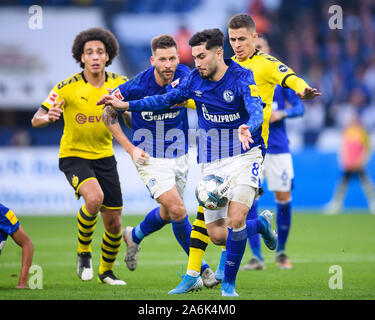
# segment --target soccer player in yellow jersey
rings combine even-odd
[[[54,87],[32,119],[32,126],[37,128],[46,126],[53,123],[63,115],[64,121],[64,130],[61,140],[59,154],[59,167],[75,191],[77,198],[83,197],[84,203],[78,213],[78,232],[77,273],[79,278],[84,281],[92,280],[93,276],[91,244],[99,210],[103,221],[105,229],[102,240],[100,264],[98,278],[99,282],[114,285],[125,285],[126,283],[115,276],[112,271],[121,243],[121,227],[122,193],[112,143],[112,136],[102,121],[102,108],[96,105],[97,100],[112,89],[127,81],[127,78],[104,70],[118,54],[119,48],[117,40],[111,32],[100,28],[92,28],[81,32],[75,38],[72,49],[73,57],[84,70],[61,82]]]
[[[302,79],[296,76],[294,72],[288,67],[275,58],[256,49],[256,40],[258,36],[253,18],[246,14],[239,14],[234,16],[229,20],[228,25],[229,40],[235,55],[232,59],[244,67],[252,70],[259,94],[262,100],[266,105],[263,110],[264,120],[262,127],[262,136],[267,147],[269,128],[269,121],[271,114],[271,105],[276,84],[293,89],[301,99],[311,99],[321,95],[317,89],[312,88]],[[215,228],[209,228],[208,233],[204,220],[203,207],[199,207],[197,217],[193,224],[191,236],[189,259],[187,270],[187,274],[199,271],[204,252],[211,238],[217,240],[217,244],[221,243],[220,239],[220,234],[215,234]],[[223,250],[218,269],[216,273],[216,279],[220,281],[224,279],[224,269],[226,258],[225,246],[222,246]],[[216,230],[221,231],[218,227]]]

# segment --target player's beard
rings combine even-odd
[[[155,67],[156,71],[163,80],[163,81],[167,82],[171,82],[173,80],[175,72],[175,70],[167,70],[161,71],[159,68]],[[165,71],[172,72],[171,76],[169,77],[165,76]]]
[[[213,69],[207,68],[208,71],[206,75],[204,75],[200,70],[199,72],[202,79],[207,80],[211,79],[213,76],[217,71],[217,67],[216,65]]]

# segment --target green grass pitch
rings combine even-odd
[[[18,280],[21,260],[21,250],[9,237],[0,257],[0,300],[47,299],[122,300],[221,300],[220,286],[184,295],[168,295],[167,293],[179,283],[180,279],[177,273],[186,272],[187,258],[175,240],[170,224],[142,241],[138,267],[135,271],[129,271],[123,261],[126,246],[122,244],[114,270],[116,275],[127,282],[127,286],[110,286],[97,283],[97,275],[91,282],[83,282],[76,276],[76,260],[77,228],[75,216],[46,217],[42,216],[28,217],[19,217],[21,223],[33,241],[35,249],[33,263],[39,265],[43,271],[43,289],[21,290],[13,289]],[[241,297],[235,299],[254,300],[287,300],[344,300],[349,299],[360,300],[375,299],[375,215],[352,213],[330,216],[309,212],[311,213],[294,213],[287,250],[293,265],[293,270],[279,270],[274,263],[274,254],[262,245],[267,270],[261,271],[239,271],[236,289]],[[98,220],[93,243],[93,263],[95,274],[98,270],[100,257],[100,245],[103,228],[102,222]],[[329,289],[329,279],[337,273],[329,273],[329,268],[335,264],[342,268],[342,289]],[[205,258],[212,268],[216,270],[221,249],[210,243]],[[134,226],[142,220],[142,216],[123,216],[123,224]],[[241,264],[245,264],[251,255],[248,246]]]

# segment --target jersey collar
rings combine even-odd
[[[248,59],[248,60],[252,59],[254,56],[258,54],[259,50],[257,49],[256,48],[254,52]],[[237,63],[238,60],[236,56],[234,54],[234,59]]]
[[[86,84],[87,82],[87,80],[84,75],[84,74],[83,70],[81,73],[82,79],[83,79]],[[108,74],[105,70],[105,82],[107,82],[108,78]]]

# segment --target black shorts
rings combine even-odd
[[[97,179],[104,195],[104,199],[102,205],[107,208],[115,210],[117,209],[121,209],[123,205],[121,187],[117,167],[116,168],[117,162],[114,156],[93,160],[76,157],[67,157],[59,159],[59,168],[65,175],[67,179],[76,192],[77,199],[80,199],[79,188],[84,182],[90,179]]]

